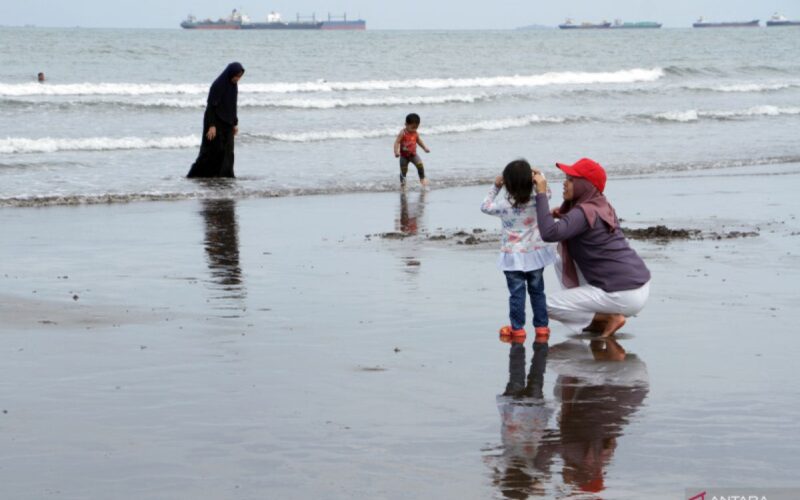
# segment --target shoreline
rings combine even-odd
[[[264,176],[244,174],[234,179],[187,179],[182,175],[163,178],[162,191],[154,190],[139,192],[129,192],[81,194],[35,195],[0,198],[0,209],[105,205],[150,202],[174,202],[220,198],[230,198],[238,200],[300,197],[313,196],[342,196],[375,193],[388,193],[397,192],[396,179],[390,176],[380,180],[372,179],[363,184],[358,183],[348,186],[338,185],[331,179],[326,179],[324,187],[287,186],[276,188],[263,186]],[[618,181],[651,180],[669,180],[708,176],[721,177],[741,175],[796,175],[800,169],[800,162],[796,156],[763,158],[759,161],[744,162],[740,160],[713,161],[688,164],[659,164],[643,171],[641,166],[620,165],[608,175]],[[491,183],[493,179],[491,175],[474,175],[470,177],[433,179],[430,188],[435,191],[476,187]],[[538,167],[548,169],[552,168],[555,181],[559,180],[560,173],[553,166]],[[412,179],[410,192],[419,188]]]

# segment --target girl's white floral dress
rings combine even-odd
[[[481,205],[481,211],[489,215],[500,217],[502,222],[502,230],[500,254],[498,258],[498,268],[502,271],[530,271],[544,268],[556,260],[555,244],[543,242],[538,229],[535,198],[533,196],[527,204],[515,209],[504,196],[498,199],[499,189],[493,185]]]

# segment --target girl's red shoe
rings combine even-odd
[[[507,325],[500,328],[499,333],[501,337],[509,337],[515,340],[520,339],[524,340],[527,334],[524,328],[516,329],[512,329],[511,325]]]

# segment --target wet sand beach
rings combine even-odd
[[[418,191],[276,198],[196,200],[62,207],[0,209],[4,237],[0,250],[0,497],[19,499],[504,498],[679,498],[689,485],[752,486],[798,486],[796,367],[800,346],[797,336],[800,265],[800,203],[795,192],[800,170],[794,163],[609,180],[607,192],[626,228],[660,226],[711,233],[752,232],[750,237],[631,241],[653,272],[650,301],[639,317],[630,319],[617,338],[633,367],[593,357],[588,337],[572,337],[557,323],[552,324],[551,363],[545,375],[543,407],[522,417],[533,424],[516,437],[504,430],[497,400],[508,378],[508,346],[497,341],[497,328],[507,321],[505,281],[494,265],[497,243],[462,244],[467,235],[497,232],[497,222],[477,209],[488,186]],[[548,268],[545,290],[559,286]],[[560,199],[560,184],[553,183],[554,203]],[[587,405],[568,405],[574,393]],[[407,233],[405,238],[380,237],[389,232]]]

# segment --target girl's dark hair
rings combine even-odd
[[[411,113],[406,116],[405,123],[408,124],[415,124],[419,125],[420,123],[420,116],[415,113]]]
[[[533,188],[532,173],[531,167],[527,161],[523,159],[519,159],[511,162],[506,166],[503,172],[503,181],[508,195],[508,199],[514,208],[518,208],[526,204],[530,201]]]

